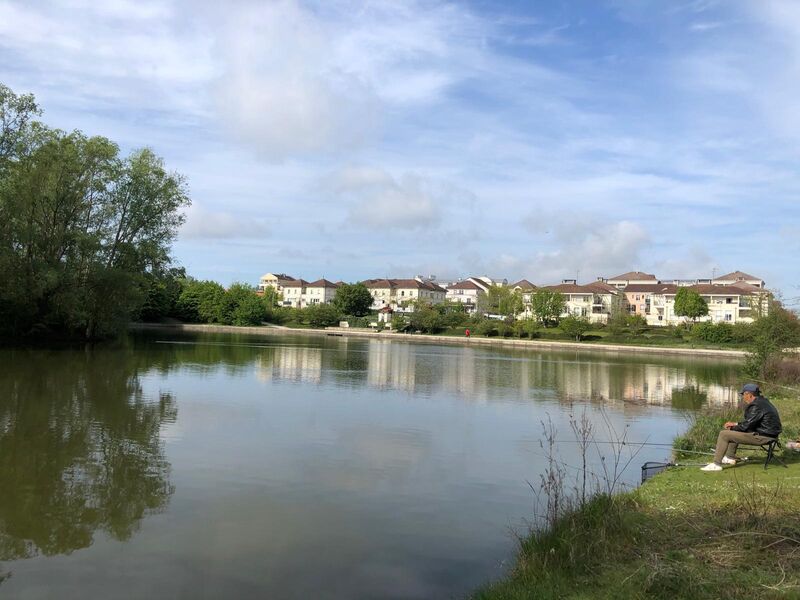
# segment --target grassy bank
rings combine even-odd
[[[800,453],[786,452],[787,469],[773,465],[763,470],[763,453],[754,452],[749,462],[714,473],[701,472],[697,466],[677,467],[663,472],[634,491],[614,496],[601,495],[561,517],[550,530],[529,535],[521,541],[517,563],[507,577],[476,592],[474,598],[484,600],[509,599],[635,599],[800,598]],[[681,439],[682,448],[711,448],[727,415],[716,415],[700,418]],[[800,434],[800,396],[785,396],[772,398],[782,416],[785,428],[784,441]]]

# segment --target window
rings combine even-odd
[[[727,322],[732,321],[732,314],[730,313],[726,313],[725,316],[725,321]]]
[[[732,304],[733,300],[733,299],[729,297],[730,298],[726,298],[726,304]]]

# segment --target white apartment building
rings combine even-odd
[[[444,302],[446,295],[446,290],[431,280],[419,276],[412,279],[373,279],[362,282],[373,296],[372,310],[379,310],[385,307],[389,307],[398,312],[413,312],[415,303],[421,301],[434,305]]]
[[[465,305],[467,313],[474,313],[476,309],[479,297],[487,292],[490,285],[493,285],[491,279],[487,277],[471,277],[466,279],[447,285],[446,290],[446,299],[452,302],[458,302]]]
[[[333,302],[339,285],[322,278],[314,282],[307,284],[305,294],[303,300],[305,306],[317,304],[328,304]]]
[[[302,279],[297,279],[283,283],[282,298],[281,302],[282,306],[296,308],[301,308],[305,306],[305,301],[304,303],[306,288],[308,282]]]
[[[561,284],[548,286],[541,288],[563,294],[565,302],[564,310],[561,316],[573,316],[586,318],[593,323],[606,323],[608,319],[613,298],[617,293],[610,285],[600,282],[584,285],[578,285],[576,280],[564,279]]]
[[[766,295],[764,291],[755,293],[737,286],[731,286],[711,284],[699,284],[687,287],[699,293],[706,302],[709,310],[708,316],[700,318],[697,321],[709,321],[715,323],[747,323],[754,321],[753,308],[754,304],[764,302]],[[677,325],[685,322],[686,318],[674,314],[674,302],[679,286],[667,285],[651,294],[650,309],[646,316],[649,325]]]

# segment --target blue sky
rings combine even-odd
[[[266,271],[335,279],[436,274],[442,279],[478,273],[549,284],[577,274],[582,281],[638,268],[663,278],[704,277],[739,269],[761,276],[788,298],[800,296],[800,109],[800,2],[781,0],[458,2],[372,1],[180,2],[62,0],[36,3],[0,0],[0,80],[19,92],[35,92],[50,124],[108,136],[128,149],[149,145],[189,179],[193,203],[174,249],[178,261],[197,277],[254,283]]]

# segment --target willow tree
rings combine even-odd
[[[170,246],[183,219],[180,209],[189,204],[186,183],[181,175],[167,171],[161,159],[148,149],[138,150],[123,158],[116,144],[103,137],[52,129],[33,119],[39,112],[31,96],[17,96],[5,86],[0,87],[0,268],[4,275],[0,283],[0,333],[13,336],[44,333],[91,338],[114,334],[138,313],[145,299],[147,277],[165,270],[170,263]]]

